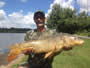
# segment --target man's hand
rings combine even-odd
[[[29,54],[34,52],[34,48],[30,48],[22,52],[26,55],[30,55]]]

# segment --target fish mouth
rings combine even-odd
[[[84,41],[82,40],[81,39],[80,44],[84,44]]]
[[[77,45],[81,45],[84,44],[84,40],[80,40],[76,42]]]

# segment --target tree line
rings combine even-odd
[[[77,14],[77,9],[71,10],[73,9],[67,8],[62,8],[59,4],[55,4],[55,6],[54,4],[51,12],[48,16],[47,19],[47,27],[50,29],[56,29],[57,32],[63,32],[73,34],[79,34],[86,35],[90,36],[90,16],[88,16],[88,13],[84,12],[85,11],[78,13]]]
[[[32,29],[26,28],[0,28],[0,32],[3,33],[25,33],[30,30]]]

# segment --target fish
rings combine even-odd
[[[45,58],[46,59],[47,58],[51,58],[49,57],[55,56],[62,52],[63,50],[71,48],[75,46],[79,46],[83,45],[84,41],[84,40],[79,38],[76,36],[71,35],[67,34],[59,33],[58,34],[52,35],[45,38],[46,37],[42,38],[38,39],[39,40],[34,40],[26,42],[21,43],[17,43],[10,46],[8,48],[10,51],[8,55],[8,62],[10,62],[15,59],[15,58],[21,54],[23,54],[23,52],[29,49],[33,49],[33,53],[40,54],[41,53],[45,53],[44,59]]]

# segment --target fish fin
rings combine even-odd
[[[14,44],[10,46],[8,46],[8,49],[11,49],[9,50],[14,49],[20,45],[22,43],[17,43],[15,44]]]
[[[48,58],[49,58],[53,56],[53,51],[49,51],[51,52],[46,53],[44,57],[45,59]]]
[[[12,49],[8,55],[8,62],[10,62],[15,59],[18,55],[22,53],[22,51],[18,48],[14,48],[16,49]]]
[[[52,51],[51,51],[47,53],[46,53],[44,58],[51,58],[53,56],[56,49],[56,45],[54,46],[53,47]]]

